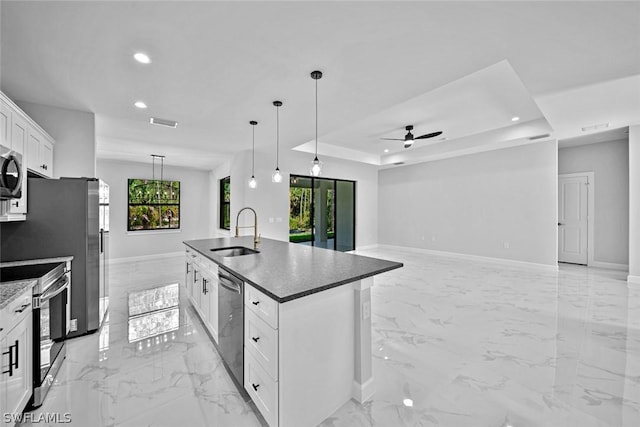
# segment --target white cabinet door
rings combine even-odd
[[[0,352],[1,350],[0,368],[0,426],[5,426],[4,418],[4,414],[8,412],[7,407],[7,385],[5,377],[6,375],[1,373],[7,370],[8,366],[8,360],[7,355],[4,354],[5,350],[7,347],[6,343],[6,339],[4,335],[5,330],[0,330]],[[2,329],[1,325],[0,329]]]
[[[6,382],[6,412],[13,414],[17,414],[21,413],[31,396],[31,366],[30,362],[31,358],[31,316],[25,316],[12,330],[7,333],[5,346],[2,351],[2,361],[4,381]]]
[[[11,109],[8,104],[0,100],[0,144],[8,148],[11,148],[10,131],[11,133],[11,121],[12,113]]]
[[[42,138],[40,134],[36,132],[33,128],[29,127],[28,131],[27,148],[26,159],[27,157],[27,168],[31,170],[40,174],[42,173],[43,169],[40,162],[40,147]]]
[[[203,272],[199,291],[201,292],[200,299],[200,309],[203,316],[203,321],[207,327],[210,327],[210,298],[209,294],[212,281],[209,275],[203,269]]]
[[[40,161],[42,164],[43,171],[43,175],[49,177],[53,177],[53,143],[43,138],[40,148]]]

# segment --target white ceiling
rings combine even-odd
[[[580,134],[580,127],[605,121],[627,125],[640,120],[640,95],[636,85],[640,69],[640,3],[636,2],[250,2],[29,2],[1,1],[1,89],[14,99],[95,112],[99,157],[147,161],[150,153],[167,155],[167,163],[209,169],[252,144],[249,120],[257,119],[256,146],[275,146],[275,98],[285,102],[281,110],[281,145],[290,149],[314,140],[314,83],[308,74],[317,68],[325,73],[319,84],[319,114],[320,154],[342,156],[384,165],[403,157],[410,161],[442,156],[449,146],[461,153],[476,149],[473,144],[518,144],[541,129],[549,129],[552,137],[567,138]],[[394,151],[384,156],[379,137],[402,137],[405,124],[416,124],[415,135],[442,129],[449,138],[442,149],[424,141],[407,150],[391,147]],[[157,128],[147,124],[150,115],[179,121],[178,129]],[[133,61],[132,53],[145,50],[154,61],[146,67]],[[621,107],[610,97],[612,87],[626,94]],[[138,110],[132,106],[137,99],[147,102],[149,110]],[[512,114],[522,117],[520,123],[509,122]]]

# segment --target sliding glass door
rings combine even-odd
[[[355,181],[341,180],[290,175],[290,241],[293,242],[342,251],[347,251],[355,249]]]

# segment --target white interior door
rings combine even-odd
[[[589,184],[587,176],[573,176],[571,177],[559,177],[558,205],[559,209],[558,222],[558,261],[561,262],[573,263],[586,265],[588,258],[587,254],[588,248],[588,186]]]

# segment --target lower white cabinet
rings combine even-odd
[[[0,333],[1,366],[0,383],[0,413],[2,417],[0,425],[14,425],[13,421],[6,423],[7,417],[16,416],[22,412],[32,395],[32,318],[31,297],[32,291],[30,287],[26,292],[4,309],[0,316],[3,329]]]
[[[192,304],[203,323],[209,332],[217,342],[218,338],[218,270],[216,264],[191,250],[187,249],[185,257],[185,287],[188,296]]]

